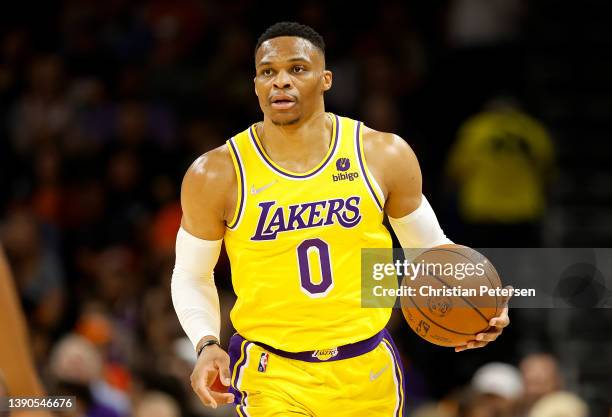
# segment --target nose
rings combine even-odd
[[[285,70],[280,70],[274,80],[274,87],[278,89],[286,89],[291,87],[291,79],[288,74]]]

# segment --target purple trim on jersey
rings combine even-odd
[[[382,330],[383,336],[383,343],[386,341],[391,347],[392,354],[395,362],[397,366],[394,366],[394,369],[398,383],[402,384],[398,388],[398,394],[400,402],[396,416],[403,416],[406,402],[405,400],[406,396],[406,385],[405,374],[402,363],[400,354],[390,334],[386,328]]]
[[[356,136],[357,156],[362,174],[365,181],[377,205],[382,212],[383,207],[379,200],[377,195],[372,185],[371,184],[365,168],[364,162],[362,158],[361,149],[360,132],[361,122],[357,121]]]
[[[242,343],[246,340],[237,334],[235,334],[231,337],[228,352],[230,359],[230,371],[234,375],[231,381],[228,391],[235,395],[234,404],[240,407],[245,405],[247,393],[245,391],[241,391],[237,385],[243,367],[247,362],[247,351],[251,342],[246,342],[242,347]],[[242,355],[242,362],[238,363]],[[237,367],[236,371],[234,373],[234,367]]]
[[[302,179],[312,177],[318,173],[327,166],[328,162],[332,159],[338,144],[338,139],[340,124],[338,116],[334,114],[336,120],[335,133],[333,142],[332,149],[328,156],[318,169],[313,172],[309,174],[293,174],[279,169],[271,163],[267,156],[263,150],[259,145],[254,135],[253,126],[249,127],[249,134],[252,142],[257,151],[265,162],[270,167],[275,171],[283,176],[295,179]]]
[[[246,194],[246,187],[244,173],[241,160],[234,143],[233,138],[228,141],[235,158],[238,165],[240,176],[240,182],[241,186],[238,192],[241,194],[240,203],[237,215],[232,225],[226,226],[230,229],[234,230],[238,223],[242,214],[242,210],[245,204]]]
[[[337,352],[334,356],[329,357],[329,359],[322,360],[317,357],[317,352],[321,352],[321,353],[333,350],[331,349],[297,352],[289,352],[274,348],[268,345],[262,343],[256,342],[255,343],[271,353],[291,359],[315,363],[336,361],[339,360],[347,359],[365,354],[377,347],[382,340],[383,336],[383,330],[368,339],[351,344],[344,345],[336,348]]]
[[[246,401],[247,395],[246,390],[244,393],[243,402],[242,404],[237,406],[237,408],[240,412],[241,410],[240,416],[250,417],[246,410]]]

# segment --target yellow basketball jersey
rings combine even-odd
[[[325,157],[317,166],[305,173],[294,173],[280,167],[266,154],[254,126],[227,141],[236,171],[239,194],[235,216],[228,225],[224,239],[231,264],[233,287],[238,299],[231,313],[232,322],[238,333],[248,340],[260,342],[290,352],[329,349],[369,338],[385,327],[391,313],[391,308],[361,308],[361,248],[392,248],[392,242],[388,231],[383,224],[384,197],[378,185],[368,170],[363,151],[361,122],[329,113],[333,126],[331,144]]]

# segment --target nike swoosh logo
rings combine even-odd
[[[251,194],[254,195],[259,193],[263,191],[272,186],[278,182],[278,180],[275,180],[259,188],[255,188],[255,187],[254,183],[251,188]]]
[[[373,373],[371,369],[370,372],[370,381],[374,381],[375,380],[382,375],[382,373],[390,366],[388,365],[386,366],[376,373]]]

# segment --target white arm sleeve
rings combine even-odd
[[[420,206],[414,211],[403,217],[398,219],[389,217],[390,223],[397,237],[403,248],[428,248],[445,244],[452,244],[453,242],[446,237],[438,222],[435,213],[423,194]]]
[[[181,227],[178,232],[176,243],[176,259],[171,281],[171,294],[174,308],[183,329],[191,341],[195,348],[202,337],[211,335],[219,339],[220,327],[220,311],[218,294],[214,282],[213,270],[217,262],[220,252],[222,240],[212,241],[200,239],[190,234]]]

